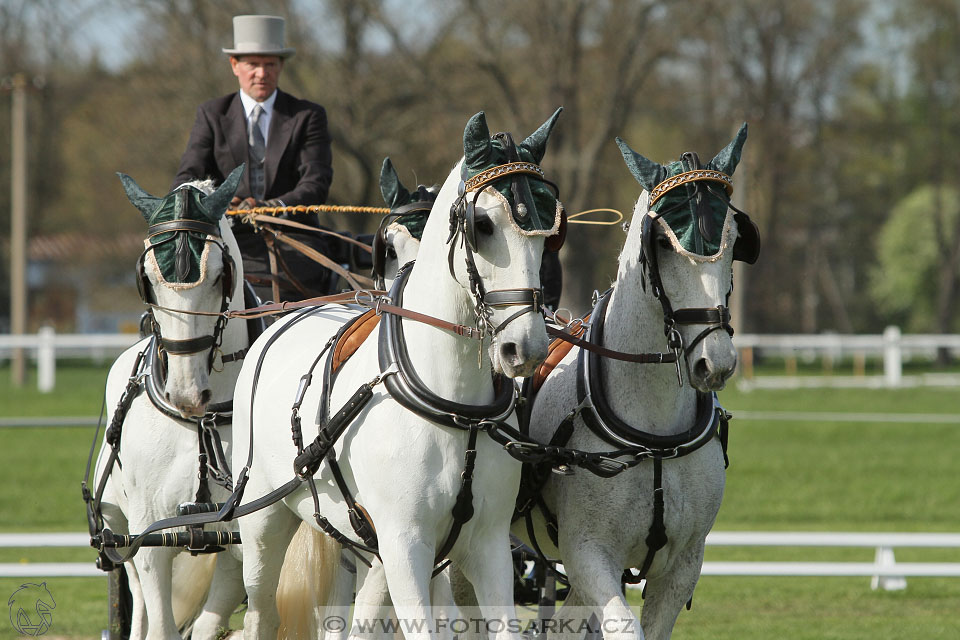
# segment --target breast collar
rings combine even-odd
[[[156,335],[151,335],[150,340],[145,350],[143,369],[143,385],[152,404],[162,413],[169,417],[182,422],[194,423],[198,420],[205,421],[212,421],[217,426],[231,423],[233,404],[232,399],[224,402],[208,404],[206,413],[199,418],[185,419],[175,407],[165,400],[163,389],[166,378],[166,372],[158,352],[158,341]]]
[[[406,343],[404,339],[401,318],[388,312],[380,323],[378,347],[378,357],[384,383],[391,396],[400,404],[409,410],[433,422],[465,430],[472,424],[503,421],[513,411],[516,398],[515,387],[510,380],[493,380],[497,395],[490,405],[469,405],[443,398],[429,390],[414,370],[410,361]],[[402,297],[412,266],[411,262],[401,269],[389,295],[397,305],[402,305]]]
[[[652,434],[632,427],[617,416],[607,402],[601,374],[601,356],[580,348],[577,361],[577,381],[578,407],[585,423],[599,437],[606,442],[615,446],[645,451],[662,458],[680,457],[698,449],[716,435],[724,412],[715,393],[697,392],[697,413],[694,425],[684,432],[673,435]],[[600,298],[591,315],[592,319],[586,337],[587,341],[598,345],[602,343],[603,327],[608,303],[612,293],[612,289]]]

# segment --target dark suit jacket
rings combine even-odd
[[[330,141],[325,110],[321,105],[300,99],[278,90],[270,125],[264,163],[265,179],[265,199],[279,198],[286,205],[324,204],[333,175]],[[206,102],[199,107],[187,147],[171,189],[191,180],[211,178],[219,185],[234,168],[248,161],[247,123],[239,93],[235,92]],[[235,195],[245,198],[251,195],[248,178],[245,172]]]

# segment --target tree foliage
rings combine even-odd
[[[879,236],[877,244],[877,263],[871,275],[871,290],[880,310],[897,320],[907,331],[929,333],[937,331],[937,310],[941,294],[939,286],[940,257],[938,228],[944,222],[952,226],[960,221],[960,192],[955,188],[939,188],[929,184],[916,189],[894,207]],[[960,331],[960,320],[955,313],[947,331]]]

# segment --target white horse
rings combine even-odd
[[[430,620],[430,576],[439,555],[456,559],[487,605],[484,615],[502,623],[505,638],[513,611],[508,531],[519,467],[501,447],[478,431],[512,412],[512,382],[496,388],[491,370],[511,378],[530,374],[546,353],[546,333],[539,307],[539,269],[544,239],[559,227],[560,207],[537,167],[557,114],[518,146],[505,134],[491,139],[482,112],[470,119],[464,133],[464,157],[442,186],[422,238],[426,250],[393,290],[398,311],[442,319],[452,332],[424,322],[401,321],[392,308],[378,305],[383,314],[377,339],[365,340],[335,375],[314,371],[312,385],[305,376],[320,361],[326,341],[357,315],[357,311],[324,307],[293,314],[271,326],[248,354],[236,387],[234,467],[238,479],[247,477],[246,500],[290,491],[279,501],[240,518],[248,608],[244,622],[245,638],[274,638],[278,624],[274,600],[281,559],[300,520],[369,548],[376,543],[397,614],[408,620]],[[288,439],[292,401],[311,414],[319,407],[321,434],[293,464],[298,450]],[[355,415],[347,422],[326,418],[342,409]],[[407,637],[432,637],[429,627]],[[470,335],[490,338],[488,347]],[[354,397],[357,407],[344,407]],[[303,481],[292,480],[295,469]]]
[[[628,467],[612,477],[601,477],[581,468],[567,476],[549,472],[549,466],[530,476],[540,480],[520,496],[532,521],[536,544],[548,557],[561,558],[572,588],[558,619],[585,619],[581,612],[599,616],[605,639],[668,639],[681,609],[691,598],[701,570],[705,537],[713,525],[721,503],[725,478],[725,416],[713,392],[722,388],[737,365],[727,305],[732,286],[732,260],[756,261],[760,237],[747,215],[728,208],[733,175],[746,136],[746,124],[732,142],[703,168],[695,154],[684,154],[681,160],[663,167],[632,151],[621,139],[617,140],[628,166],[642,187],[620,258],[616,284],[591,312],[586,340],[616,352],[676,355],[677,364],[643,364],[599,356],[575,347],[546,378],[536,396],[530,421],[530,435],[536,440],[588,452],[620,452],[609,459],[592,458],[602,475],[616,473],[619,462]],[[640,568],[646,583],[641,625],[624,598],[621,581],[627,567]],[[522,519],[512,527],[515,534],[532,542]]]
[[[389,603],[382,566],[375,556],[364,554],[365,561],[359,561],[353,553],[342,549],[327,536],[302,523],[287,548],[277,592],[277,606],[280,619],[279,638],[298,638],[337,637],[341,635],[324,628],[324,619],[348,619],[355,588],[357,615],[372,616],[374,611],[384,612]],[[391,161],[388,157],[383,163],[380,180],[382,196],[392,211],[381,222],[373,241],[373,275],[378,288],[391,289],[401,267],[416,258],[424,225],[436,196],[435,189],[420,188],[411,194],[401,183]],[[352,570],[338,572],[334,575],[323,571],[323,563],[340,562]]]
[[[229,473],[231,438],[230,407],[243,352],[249,345],[247,323],[243,320],[223,321],[223,311],[244,309],[242,264],[238,247],[224,214],[242,172],[240,167],[215,192],[210,185],[184,185],[162,199],[150,196],[126,176],[120,176],[128,196],[151,226],[138,267],[140,293],[151,307],[148,326],[153,335],[125,351],[111,367],[106,386],[107,425],[111,423],[96,465],[91,498],[100,494],[101,523],[94,508],[91,524],[92,531],[104,526],[116,534],[140,533],[156,521],[174,516],[180,503],[223,501],[231,492],[214,480]],[[206,602],[193,627],[192,638],[214,638],[244,596],[238,550],[217,553],[212,586],[209,556],[180,556],[176,563],[178,588],[173,589],[175,559],[183,548],[143,546],[126,565],[133,599],[131,638],[166,639],[181,638],[178,628],[196,615],[197,604]],[[123,549],[102,552],[100,563],[121,561]],[[205,465],[201,462],[201,438],[204,442]]]

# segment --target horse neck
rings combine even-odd
[[[603,359],[601,368],[609,403],[615,413],[636,427],[652,433],[667,434],[679,432],[689,427],[696,414],[696,391],[689,385],[684,362],[684,386],[678,385],[676,364],[639,364]],[[640,262],[640,235],[642,216],[646,214],[646,194],[638,201],[619,262],[618,275],[603,323],[603,345],[611,349],[632,353],[668,353],[667,341],[663,331],[663,312],[661,304],[653,295],[649,281],[644,285],[644,269]]]
[[[225,215],[220,221],[221,238],[235,262],[234,283],[233,292],[228,307],[232,312],[245,309],[243,283],[244,279],[241,253],[230,225]],[[232,396],[243,360],[224,364],[222,371],[211,370],[209,377],[214,402],[228,401]],[[232,354],[250,346],[247,324],[245,319],[231,319],[226,324],[220,349],[223,354]]]
[[[491,365],[487,349],[490,341],[484,341],[482,351],[479,341],[458,336],[448,331],[419,322],[407,320],[402,323],[412,365],[425,384],[434,392],[445,398],[466,403],[482,403],[492,400]],[[474,301],[468,290],[451,276],[447,260],[448,211],[455,194],[449,178],[440,193],[424,231],[417,257],[404,290],[403,301],[404,308],[455,323],[474,327]],[[462,252],[458,251],[454,259],[462,261]]]

